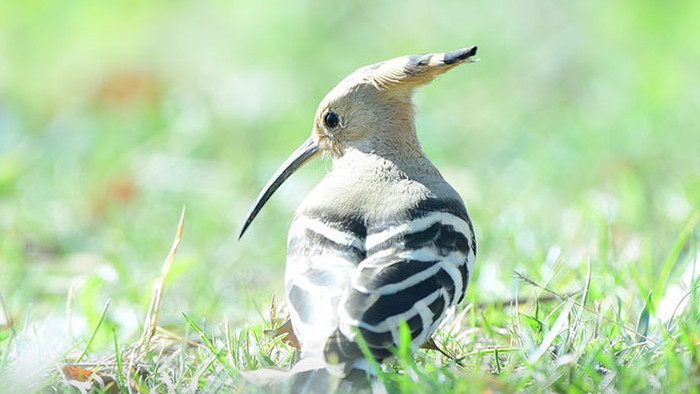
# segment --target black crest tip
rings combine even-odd
[[[459,49],[454,51],[447,52],[444,54],[444,58],[443,62],[446,64],[453,64],[460,61],[464,60],[476,55],[477,51],[477,46],[471,46],[473,47]]]

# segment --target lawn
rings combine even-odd
[[[464,300],[434,339],[443,351],[397,349],[397,359],[378,373],[389,392],[700,392],[700,71],[700,3],[638,1],[508,2],[348,2],[140,1],[8,1],[0,2],[0,387],[10,392],[55,391],[257,391],[242,378],[241,371],[270,367],[288,368],[298,357],[291,346],[273,333],[285,317],[283,276],[287,230],[296,207],[331,164],[318,160],[299,171],[276,193],[241,240],[236,237],[252,201],[276,168],[309,135],[316,105],[332,86],[357,67],[404,54],[446,51],[477,44],[481,61],[452,70],[416,93],[418,135],[427,154],[466,201],[479,241],[476,270]],[[157,320],[147,324],[147,311],[164,262],[167,267]],[[186,208],[181,237],[176,237],[182,207]],[[180,242],[168,261],[174,238]]]

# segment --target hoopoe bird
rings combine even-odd
[[[294,172],[311,159],[323,155],[332,158],[333,167],[299,206],[289,229],[285,279],[286,293],[293,329],[300,346],[302,360],[306,357],[322,358],[327,365],[342,365],[346,370],[367,365],[358,341],[360,335],[375,359],[380,361],[390,357],[399,343],[399,328],[403,321],[409,327],[412,347],[419,347],[431,338],[448,311],[463,299],[472,272],[477,248],[472,224],[462,199],[423,152],[416,134],[412,94],[415,89],[460,64],[473,61],[477,46],[449,52],[404,56],[360,68],[344,79],[328,93],[318,106],[311,135],[280,167],[259,194],[242,227],[241,236],[277,188]]]

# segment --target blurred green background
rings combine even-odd
[[[309,133],[317,103],[339,80],[360,66],[406,54],[445,51],[476,44],[481,62],[457,68],[416,93],[418,131],[425,150],[467,202],[480,241],[476,275],[466,298],[471,302],[509,299],[516,295],[515,269],[562,291],[579,288],[591,260],[596,295],[617,295],[635,311],[658,280],[660,266],[692,213],[700,207],[700,29],[700,3],[688,1],[470,1],[247,2],[237,1],[4,1],[0,2],[0,289],[15,320],[40,319],[49,314],[62,314],[70,283],[75,283],[74,329],[83,334],[93,327],[105,300],[113,300],[107,320],[124,335],[134,335],[142,323],[152,284],[171,245],[181,207],[188,206],[184,235],[166,289],[160,323],[182,325],[181,311],[204,321],[220,322],[225,316],[236,327],[259,322],[273,294],[282,299],[286,232],[295,207],[331,164],[318,160],[300,171],[279,190],[240,242],[236,235],[254,197],[278,165]]]

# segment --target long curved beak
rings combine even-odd
[[[320,148],[317,140],[312,135],[297,148],[285,161],[278,169],[261,191],[247,216],[238,238],[240,239],[243,235],[260,210],[272,195],[283,183],[289,176],[320,152]]]

